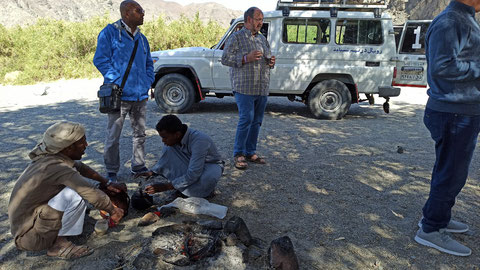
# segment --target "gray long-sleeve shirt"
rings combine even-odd
[[[190,128],[188,128],[180,144],[172,146],[164,146],[162,149],[162,153],[160,159],[152,169],[156,173],[165,176],[177,190],[182,190],[194,183],[199,179],[203,172],[206,163],[217,164],[222,164],[223,162],[212,139],[204,133]],[[173,153],[178,157],[175,159],[169,159],[169,155]],[[181,160],[183,164],[169,164],[173,162],[177,162]],[[186,166],[186,170],[182,169]]]

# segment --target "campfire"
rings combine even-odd
[[[211,267],[215,269],[245,269],[246,264],[259,266],[280,270],[298,270],[298,262],[293,248],[293,244],[287,236],[282,237],[272,241],[269,248],[262,239],[252,237],[243,219],[235,216],[224,222],[217,220],[189,220],[179,224],[159,227],[152,233],[152,237],[142,244],[138,252],[128,252],[129,254],[120,260],[115,269],[128,269],[129,264],[137,269],[151,269],[165,267],[165,263],[182,267],[191,265],[199,269],[205,269]]]
[[[195,223],[196,224],[177,224],[169,226],[161,227],[156,230],[152,233],[153,238],[152,245],[153,253],[161,258],[165,262],[180,266],[186,266],[208,257],[212,257],[218,254],[221,249],[221,240],[220,238],[221,230],[209,229]]]

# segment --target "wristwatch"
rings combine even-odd
[[[110,179],[108,179],[107,183],[104,185],[107,187],[114,182]]]

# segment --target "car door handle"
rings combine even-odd
[[[425,62],[426,58],[427,57],[421,57],[417,59],[420,60],[424,60]]]
[[[380,66],[380,62],[378,62],[366,61],[366,62],[365,66],[372,67],[376,67]]]
[[[221,62],[221,59],[216,60],[219,62]]]

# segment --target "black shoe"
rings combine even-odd
[[[113,182],[118,182],[117,174],[115,173],[108,173],[107,175],[107,179],[111,180]]]
[[[131,169],[131,174],[134,175],[141,173],[149,172],[149,169],[147,167],[143,167],[143,168],[135,170]]]

